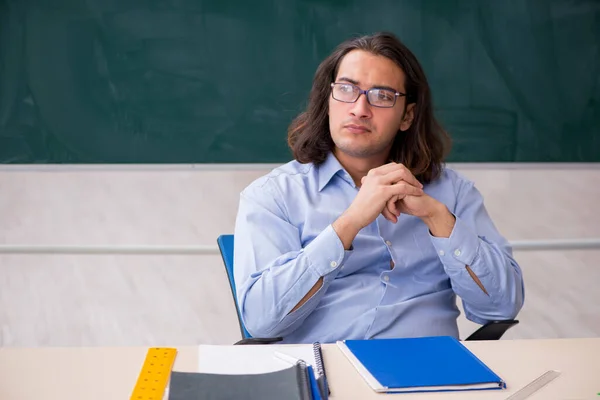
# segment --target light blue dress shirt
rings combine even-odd
[[[494,320],[515,318],[524,303],[524,287],[520,267],[514,259],[509,244],[499,233],[488,215],[481,195],[471,182],[449,168],[445,168],[440,178],[424,187],[426,193],[446,205],[457,219],[450,238],[433,237],[420,218],[402,214],[395,225],[381,215],[372,223],[360,231],[347,252],[331,224],[350,206],[359,189],[332,153],[326,161],[319,166],[291,161],[251,183],[241,194],[235,230],[234,274],[242,319],[249,333],[255,337],[283,336],[285,343],[333,342],[337,340],[448,335],[458,338],[456,294],[462,299],[466,318],[481,324]],[[322,276],[324,285],[296,311],[290,312]],[[478,277],[488,293],[484,293],[467,272],[467,264]]]

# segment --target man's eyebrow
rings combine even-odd
[[[350,78],[344,77],[340,77],[336,80],[339,81],[345,81],[358,86],[359,84],[359,82]]]
[[[340,77],[336,80],[339,81],[343,81],[348,82],[357,86],[359,86],[359,82],[353,79],[345,77]],[[398,90],[394,88],[386,85],[376,85],[371,88],[380,89],[384,89],[389,90],[395,92]]]
[[[393,92],[399,92],[396,89],[389,86],[383,85],[377,85],[373,87],[373,88],[389,90]]]

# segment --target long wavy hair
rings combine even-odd
[[[406,104],[415,103],[413,123],[407,131],[398,131],[391,149],[389,157],[390,161],[404,164],[418,180],[426,183],[436,179],[441,173],[444,160],[450,149],[450,137],[434,117],[430,88],[423,69],[414,54],[392,33],[382,32],[371,35],[353,38],[341,43],[319,66],[315,74],[307,108],[293,120],[288,129],[288,144],[297,162],[321,164],[335,147],[329,128],[328,113],[328,100],[331,93],[331,83],[335,80],[341,60],[352,50],[361,50],[390,59],[400,67],[405,75]]]

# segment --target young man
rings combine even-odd
[[[461,297],[467,318],[481,324],[494,320],[514,318],[523,305],[524,289],[521,271],[507,242],[496,229],[484,206],[482,196],[470,181],[442,164],[449,145],[447,135],[434,118],[430,90],[422,68],[413,54],[394,35],[382,33],[345,41],[319,66],[314,79],[308,107],[290,126],[288,140],[295,159],[249,185],[241,194],[236,226],[234,259],[237,294],[243,321],[250,334],[261,337],[282,336],[287,343],[332,342],[336,340],[447,335],[458,337],[456,295]]]

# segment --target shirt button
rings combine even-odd
[[[390,278],[388,277],[390,276],[385,275],[384,278],[385,281],[388,282]]]
[[[391,246],[392,244],[389,240],[385,242],[387,244],[385,245]]]
[[[461,251],[458,249],[457,248],[454,252],[454,253],[456,256],[460,256],[461,255]]]
[[[440,250],[439,253],[440,256],[444,256],[445,253],[444,250]]]
[[[337,267],[337,265],[338,265],[336,261],[331,261],[330,266],[333,268]]]

